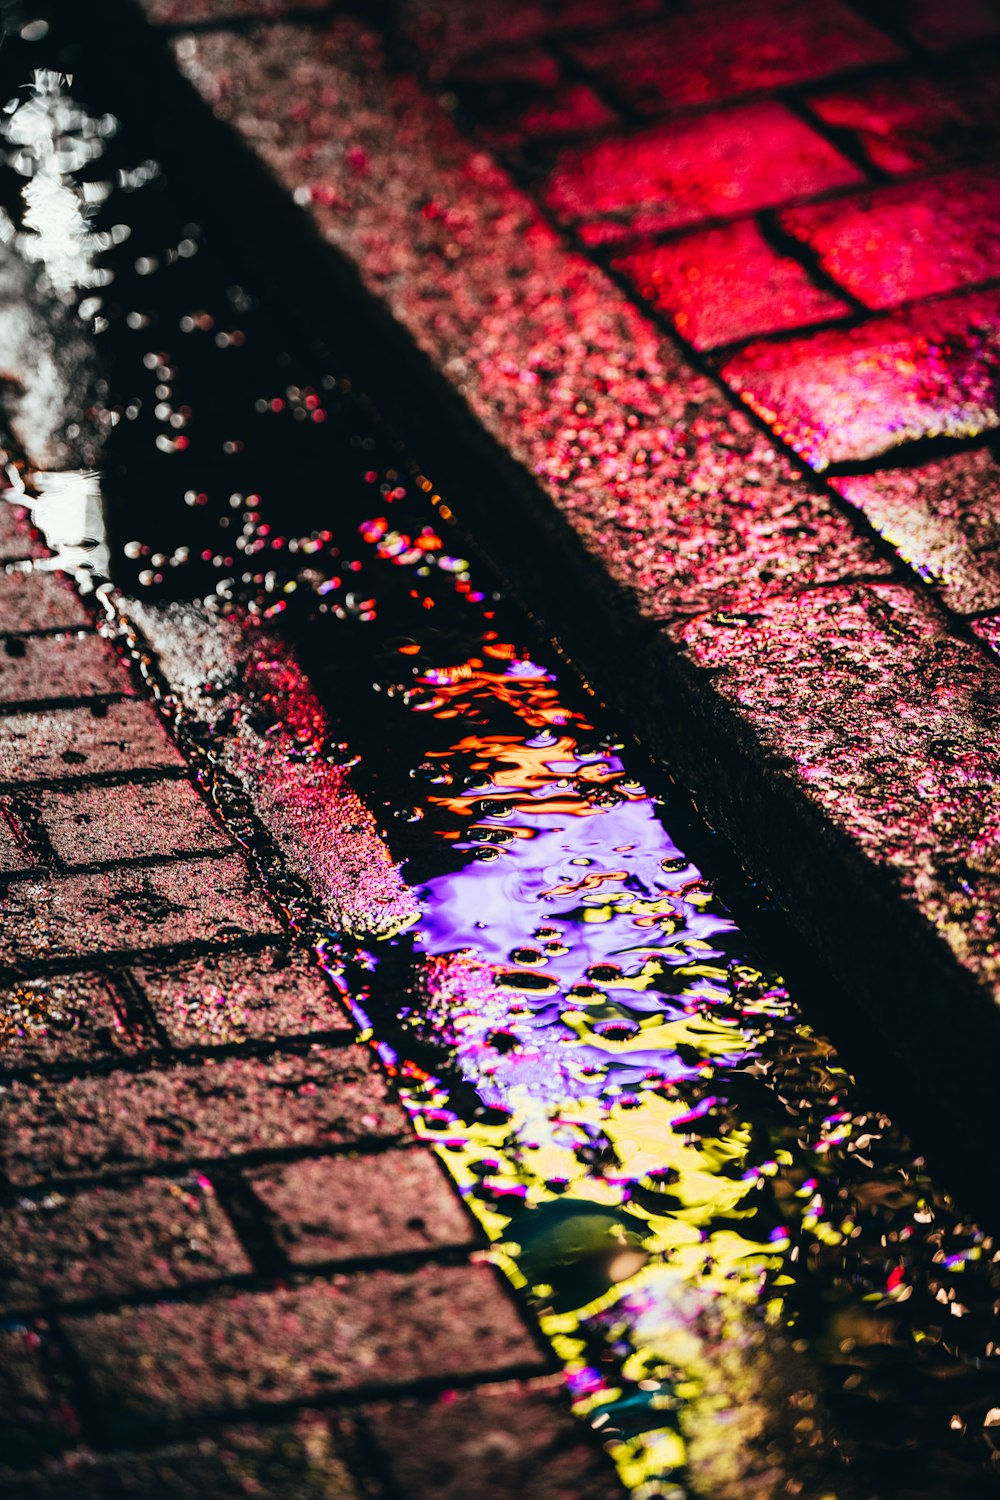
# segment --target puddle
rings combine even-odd
[[[101,400],[103,537],[94,533],[94,480],[45,478],[37,515],[79,549],[141,603],[201,599],[239,640],[265,629],[295,646],[324,707],[320,731],[294,723],[295,695],[263,694],[278,717],[256,729],[285,756],[290,787],[337,767],[337,786],[362,799],[407,882],[399,920],[333,934],[354,1003],[396,1074],[418,1131],[432,1140],[514,1283],[526,1291],[564,1367],[576,1412],[598,1429],[633,1496],[907,1496],[986,1493],[1000,1435],[995,1356],[996,1247],[938,1188],[874,1102],[861,1097],[828,1041],[814,1034],[776,972],[736,927],[712,882],[670,837],[670,804],[642,783],[631,753],[482,565],[462,555],[446,502],[389,442],[342,379],[335,357],[302,347],[256,297],[224,227],[204,223],[126,129],[107,130],[86,171],[111,185],[88,220],[96,235],[127,219],[130,235],[100,241],[101,302],[83,317],[108,381]],[[223,745],[246,715],[223,654],[196,664]],[[316,799],[298,803],[315,829]],[[82,279],[77,303],[96,294]]]

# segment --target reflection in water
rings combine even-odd
[[[295,376],[272,327],[255,336],[251,297],[226,283],[189,288],[175,324],[196,354],[128,346],[157,383],[152,430],[130,389],[109,412],[133,479],[119,573],[136,563],[134,586],[156,592],[185,577],[209,604],[160,614],[164,663],[185,713],[209,724],[206,753],[257,791],[257,803],[298,868],[311,873],[331,918],[353,901],[338,952],[420,1132],[434,1141],[513,1281],[527,1291],[564,1366],[576,1409],[603,1434],[633,1495],[936,1495],[980,1492],[1000,1414],[992,1381],[996,1249],[935,1187],[883,1115],[863,1104],[828,1043],[812,1033],[776,975],[756,962],[716,894],[662,825],[662,805],[631,775],[621,748],[563,695],[542,650],[465,560],[448,553],[439,498],[392,467],[385,442],[333,380]],[[383,853],[378,921],[342,882],[335,803],[360,807],[386,806],[393,858],[408,858],[409,893]],[[190,463],[162,509],[134,512],[135,475],[154,453],[158,464]],[[165,307],[172,283],[155,280],[107,332],[142,331]],[[329,708],[322,712],[277,628],[308,651]],[[212,331],[211,358],[244,375],[220,380],[198,340]],[[369,813],[351,812],[352,836],[375,839]],[[287,473],[297,462],[311,479],[290,501]],[[56,515],[61,481],[49,478],[47,502]],[[156,610],[133,611],[153,634]],[[335,476],[333,500],[316,480]]]

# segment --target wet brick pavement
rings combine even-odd
[[[618,1485],[572,1421],[550,1374],[551,1360],[495,1271],[480,1259],[481,1236],[427,1147],[417,1142],[373,1050],[359,1042],[327,976],[293,939],[249,866],[189,780],[150,692],[95,627],[92,611],[62,578],[42,572],[14,574],[3,612],[4,750],[0,762],[0,919],[5,940],[0,1009],[0,1314],[0,1416],[6,1435],[0,1459],[0,1489],[10,1498],[290,1494],[325,1500],[428,1500],[475,1493],[484,1452],[499,1455],[491,1496],[612,1497]],[[13,563],[43,552],[12,506],[0,512],[5,557]],[[484,1403],[474,1442],[454,1440],[453,1415],[471,1401]],[[75,630],[37,637],[40,600],[52,617]],[[510,1415],[522,1404],[529,1433],[511,1450]],[[78,648],[84,670],[63,669],[59,648]],[[399,1430],[419,1457],[399,1452]]]

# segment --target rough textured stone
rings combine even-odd
[[[0,1070],[28,1068],[37,1064],[90,1061],[127,1051],[139,1042],[126,1019],[124,1009],[105,976],[95,973],[29,979],[0,989]]]
[[[997,368],[1000,363],[1000,292],[989,291],[942,299],[896,315],[869,321],[854,329],[827,331],[797,339],[754,343],[722,364],[722,375],[744,400],[818,470],[834,462],[871,459],[907,441],[938,436],[968,437],[1000,425],[996,397]]]
[[[158,783],[92,787],[38,795],[35,799],[39,814],[57,857],[69,866],[225,848],[231,844],[227,834],[214,820],[193,786],[184,780]]]
[[[915,298],[952,291],[1000,276],[1000,166],[986,165],[917,182],[898,184],[851,199],[787,210],[780,216],[783,227],[812,250],[827,273],[870,308],[887,308]]]
[[[892,871],[900,892],[951,947],[957,959],[994,987],[1000,980],[1000,954],[994,937],[1000,892],[1000,758],[994,728],[1000,709],[1000,673],[948,632],[938,611],[925,597],[896,585],[828,589],[768,604],[748,617],[702,616],[680,632],[692,661],[713,672],[714,690],[737,708],[773,761],[772,775],[790,776],[833,826],[844,831],[874,863]]]
[[[896,174],[956,163],[992,151],[1000,133],[1000,98],[995,83],[1000,57],[996,49],[977,50],[931,68],[906,68],[820,91],[808,97],[808,106],[830,127],[850,133],[863,149],[869,160],[884,172]]]
[[[493,49],[463,61],[447,80],[449,88],[477,120],[491,142],[505,147],[587,133],[616,124],[618,118],[589,84],[565,78],[558,62],[548,50],[535,46],[498,52]]]
[[[182,757],[170,738],[156,709],[149,703],[127,700],[85,707],[5,715],[0,738],[0,782],[23,783],[39,780],[154,768],[171,768],[182,763]]]
[[[667,243],[622,256],[614,262],[639,294],[672,319],[679,332],[699,350],[741,341],[756,335],[807,325],[849,313],[849,305],[828,290],[816,285],[799,262],[772,249],[753,220],[743,220],[730,226],[683,236]]]
[[[92,1297],[123,1296],[142,1291],[173,1288],[212,1278],[248,1272],[251,1267],[217,1201],[211,1183],[201,1175],[178,1180],[154,1179],[125,1187],[101,1186],[70,1196],[52,1192],[39,1199],[22,1198],[12,1207],[0,1209],[0,1306],[5,1310],[28,1308],[44,1301],[64,1303]]]
[[[706,219],[739,215],[860,181],[858,169],[780,103],[768,102],[672,121],[640,133],[602,139],[592,145],[568,147],[557,156],[546,190],[547,203],[562,220],[591,227],[584,237],[593,243],[609,243],[629,236],[682,227]]]
[[[177,1045],[220,1045],[252,1038],[266,1038],[318,1032],[351,1030],[351,1021],[317,968],[305,964],[300,955],[268,949],[261,952],[224,954],[175,965],[140,966],[136,978],[170,1040]]]
[[[23,836],[16,817],[8,806],[0,801],[0,877],[29,871],[37,867],[39,862],[29,847],[27,841]]]
[[[15,969],[38,959],[74,958],[130,949],[153,949],[196,940],[221,941],[280,932],[281,928],[239,856],[221,860],[216,858],[138,870],[113,871],[49,881],[18,882],[0,897],[0,932],[4,939],[4,963]]]
[[[12,566],[0,569],[0,628],[5,632],[86,628],[92,624],[90,612],[83,603],[77,591],[64,577],[41,568],[26,571]]]
[[[130,694],[133,690],[126,668],[109,644],[94,633],[63,636],[0,640],[0,703],[39,702],[90,697],[105,694]]]
[[[44,556],[44,548],[30,528],[27,509],[7,498],[0,488],[0,561],[35,559]]]
[[[425,1149],[386,1152],[370,1157],[342,1156],[295,1162],[255,1173],[252,1178],[255,1193],[274,1218],[275,1234],[292,1263],[300,1266],[330,1260],[361,1258],[479,1243],[480,1236],[469,1213],[465,1212],[437,1163]]]
[[[1000,619],[995,616],[981,620],[972,622],[972,627],[974,631],[990,649],[1000,656]]]
[[[924,577],[937,584],[947,605],[960,612],[974,613],[1000,608],[1000,466],[994,454],[986,448],[962,453],[922,465],[834,479],[832,484],[849,502],[860,509],[875,529]]]
[[[5,1493],[5,1500],[248,1500],[252,1497],[278,1497],[282,1500],[360,1500],[360,1493],[336,1451],[327,1422],[315,1413],[302,1413],[292,1423],[262,1427],[225,1427],[215,1437],[158,1449],[150,1453],[101,1455],[85,1450],[67,1458],[44,1474],[14,1482]]]
[[[0,1477],[7,1466],[37,1460],[42,1454],[58,1452],[76,1436],[78,1427],[76,1415],[66,1398],[61,1377],[53,1381],[52,1365],[54,1356],[47,1329],[42,1325],[22,1324],[12,1320],[9,1325],[0,1329],[0,1423],[4,1436],[0,1464]]]
[[[450,1392],[434,1401],[383,1402],[363,1407],[362,1418],[398,1492],[409,1500],[466,1500],[473,1495],[494,1500],[618,1500],[624,1493],[609,1463],[586,1438],[585,1429],[570,1416],[562,1389],[547,1390],[510,1384],[486,1386],[473,1392]]]
[[[485,1267],[428,1267],[409,1275],[380,1271],[264,1293],[240,1295],[193,1306],[165,1305],[65,1321],[70,1338],[86,1366],[112,1428],[121,1432],[138,1423],[180,1422],[187,1416],[263,1402],[316,1399],[343,1391],[401,1385],[424,1378],[444,1382],[451,1378],[546,1366],[512,1302],[501,1295],[495,1274]]]
[[[283,183],[311,208],[320,231],[357,263],[360,273],[438,366],[452,378],[483,425],[539,480],[590,551],[627,590],[641,611],[660,618],[789,586],[882,568],[840,515],[793,478],[788,466],[592,265],[566,250],[523,196],[406,79],[388,78],[352,23],[344,20],[317,34],[286,26],[252,37],[187,37],[176,43],[181,65],[220,115],[252,142]],[[263,139],[257,125],[262,114],[274,114],[276,128]],[[350,166],[359,150],[367,163],[364,172]]]
[[[2,1158],[10,1178],[20,1184],[168,1162],[204,1160],[293,1147],[313,1147],[358,1141],[366,1136],[392,1136],[405,1130],[405,1118],[366,1048],[311,1048],[305,1053],[248,1058],[213,1059],[146,1072],[122,1072],[60,1081],[44,1078],[7,1084],[2,1132]]]
[[[710,15],[670,14],[643,28],[618,30],[569,43],[574,59],[608,83],[633,107],[646,115],[685,106],[718,103],[744,94],[781,88],[900,55],[899,45],[838,0],[816,5],[803,5],[794,0],[734,0],[714,6]]]

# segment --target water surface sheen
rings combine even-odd
[[[112,573],[128,589],[151,598],[206,597],[221,616],[282,629],[297,645],[340,737],[337,752],[376,811],[418,901],[415,921],[386,938],[339,935],[356,1003],[398,1079],[418,1131],[432,1139],[513,1282],[527,1293],[564,1367],[576,1411],[599,1431],[634,1496],[931,1496],[988,1493],[1000,1418],[995,1339],[996,1247],[937,1187],[874,1101],[861,1095],[828,1041],[815,1034],[776,971],[736,927],[708,873],[696,868],[663,821],[670,808],[643,784],[627,735],[606,719],[484,566],[462,556],[448,505],[353,396],[336,363],[295,339],[253,290],[224,226],[206,225],[140,145],[107,124],[107,102],[98,101],[104,167],[89,156],[84,175],[110,184],[90,219],[105,276],[90,279],[84,319],[106,364],[104,494]],[[68,158],[61,180],[72,189],[80,165]],[[108,227],[128,217],[129,239]]]

